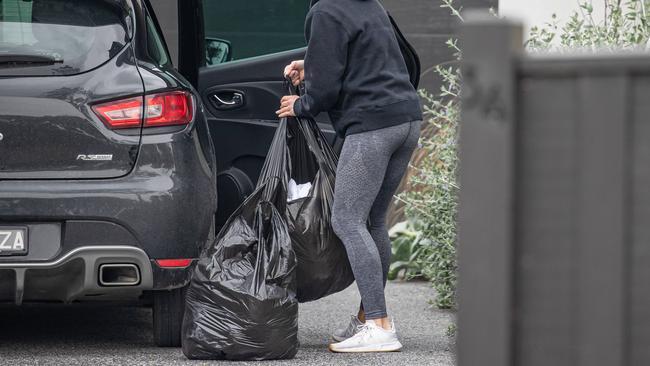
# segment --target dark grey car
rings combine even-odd
[[[0,0],[0,302],[17,304],[41,302],[128,301],[153,302],[155,339],[159,345],[178,345],[183,304],[182,289],[187,282],[189,270],[200,249],[210,237],[216,205],[216,172],[215,155],[200,98],[190,83],[173,68],[153,16],[143,2],[136,0]]]

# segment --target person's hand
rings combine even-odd
[[[298,86],[304,79],[304,60],[297,60],[286,66],[284,72],[284,77],[289,78],[294,86]]]
[[[300,98],[294,95],[290,95],[288,96],[284,96],[281,100],[281,104],[280,108],[276,113],[280,118],[289,117],[295,117],[294,106],[295,102]]]

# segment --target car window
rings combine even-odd
[[[166,65],[169,61],[169,57],[167,53],[162,40],[156,28],[152,18],[149,16],[147,16],[147,45],[149,56],[161,66]]]
[[[129,40],[127,28],[129,11],[123,0],[0,0],[0,76],[69,75],[87,71],[104,63],[119,53]]]
[[[204,0],[203,5],[206,42],[206,64],[210,66],[225,62],[244,59],[304,47],[306,42],[304,36],[304,22],[309,6],[310,0],[246,0],[242,1],[220,0]]]

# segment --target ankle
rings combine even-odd
[[[373,319],[370,321],[374,322],[375,325],[383,329],[388,331],[392,330],[392,325],[390,319],[387,317],[378,319]]]
[[[365,313],[363,310],[360,310],[358,313],[357,317],[358,319],[361,323],[365,323],[366,322]]]

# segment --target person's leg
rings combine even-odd
[[[383,275],[383,284],[385,288],[387,280],[392,252],[392,244],[389,235],[386,221],[388,210],[396,192],[400,185],[405,175],[414,151],[418,144],[420,135],[421,121],[411,122],[411,128],[407,137],[403,144],[394,153],[388,164],[382,185],[370,212],[368,223],[369,231],[377,246],[382,265]],[[385,328],[391,327],[387,319],[385,319],[385,323],[381,324]],[[359,316],[365,318],[365,314],[361,308]]]
[[[370,212],[383,183],[387,168],[394,152],[404,143],[410,133],[410,124],[348,136],[344,144],[338,166],[332,219],[334,230],[345,246],[361,296],[366,320],[382,319],[387,317],[384,292],[382,261],[378,248],[368,230],[367,223]]]
[[[383,278],[383,285],[385,286],[390,265],[392,243],[391,242],[386,224],[386,217],[388,209],[401,182],[405,174],[412,156],[413,152],[417,146],[419,140],[421,125],[421,121],[411,122],[410,130],[406,139],[402,145],[394,152],[388,163],[385,175],[382,184],[369,214],[368,226],[370,234],[376,244],[381,261]],[[362,322],[365,322],[365,315],[362,304],[356,317]]]
[[[385,287],[389,270],[392,251],[392,247],[386,222],[386,216],[391,203],[398,188],[407,170],[414,151],[418,144],[420,135],[421,121],[411,122],[409,134],[404,142],[393,154],[388,164],[382,185],[369,214],[369,231],[378,248],[378,251],[381,259],[383,272],[383,283]]]

